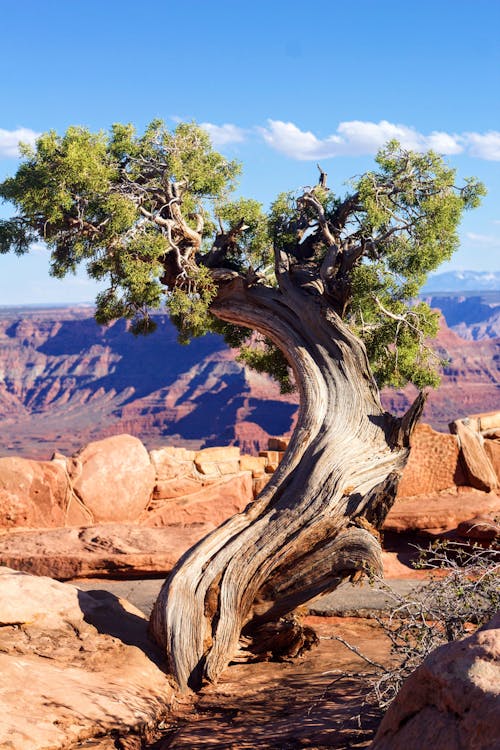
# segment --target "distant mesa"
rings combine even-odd
[[[139,437],[148,448],[169,444],[194,449],[225,444],[238,445],[245,453],[254,454],[266,448],[269,437],[276,434],[290,435],[294,427],[298,403],[298,395],[282,396],[276,382],[241,365],[220,337],[212,334],[193,341],[187,348],[178,344],[176,330],[164,313],[156,316],[159,330],[152,337],[131,337],[123,320],[103,328],[95,323],[90,306],[56,307],[0,308],[0,417],[3,437],[0,454],[48,458],[54,448],[71,454],[84,443],[125,432]],[[430,396],[423,419],[438,430],[447,431],[447,424],[458,416],[500,409],[500,293],[440,293],[424,295],[429,304],[442,310],[444,318],[437,342],[438,352],[446,363],[441,387]],[[403,413],[414,396],[412,387],[399,391],[386,389],[383,394],[384,406],[395,413]]]

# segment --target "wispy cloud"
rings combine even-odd
[[[246,131],[234,124],[227,123],[220,126],[212,123],[205,122],[200,125],[203,129],[207,131],[214,145],[217,146],[225,145],[231,143],[239,143],[244,141],[246,136]]]
[[[429,134],[423,134],[412,127],[383,120],[378,123],[358,120],[342,122],[338,125],[336,132],[323,138],[317,137],[313,132],[301,130],[295,123],[269,119],[266,128],[257,128],[267,144],[274,149],[292,158],[299,160],[311,160],[347,156],[372,155],[389,140],[394,139],[398,140],[404,148],[420,151],[431,149],[443,154],[450,155],[464,153],[479,158],[490,160],[500,160],[500,132],[493,131],[483,134],[470,132],[461,134],[433,131]]]
[[[389,140],[396,139],[406,148],[422,151],[432,148],[446,154],[460,153],[463,149],[458,136],[438,131],[433,132],[428,136],[423,135],[413,128],[383,120],[378,123],[360,120],[341,122],[338,126],[336,132],[322,139],[319,138],[310,131],[302,131],[293,123],[269,119],[267,128],[260,129],[263,138],[271,147],[293,158],[301,160],[328,158],[340,156],[354,156],[371,155]]]
[[[20,127],[14,130],[0,129],[0,158],[17,158],[19,155],[19,142],[33,144],[40,134],[28,128]]]
[[[487,160],[500,161],[500,131],[490,131],[484,134],[476,133],[466,133],[465,135],[468,145],[468,153],[472,156]]]
[[[494,235],[478,233],[471,232],[467,232],[465,236],[470,242],[476,245],[480,245],[484,247],[500,247],[500,237]]]

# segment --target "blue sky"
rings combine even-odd
[[[411,148],[441,150],[460,176],[475,175],[484,181],[489,192],[480,209],[467,215],[461,227],[461,249],[444,269],[500,270],[500,2],[496,0],[440,0],[405,3],[398,0],[360,0],[352,5],[336,0],[254,0],[250,3],[225,0],[160,1],[98,0],[5,0],[1,5],[0,68],[2,75],[0,106],[0,179],[16,171],[16,140],[29,140],[49,128],[62,132],[73,123],[96,129],[107,128],[113,122],[133,122],[140,129],[155,116],[173,124],[180,118],[205,123],[218,149],[245,165],[239,192],[267,203],[279,192],[317,181],[316,161],[329,173],[329,185],[341,192],[346,180],[372,166],[374,153],[383,142],[394,136]],[[49,278],[47,252],[38,246],[27,257],[0,256],[0,304],[91,301],[96,289],[82,274],[60,281]],[[2,205],[0,216],[9,216],[9,206]]]

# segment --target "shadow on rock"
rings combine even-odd
[[[164,655],[148,636],[148,620],[144,617],[143,613],[128,602],[109,592],[99,589],[85,591],[78,590],[78,601],[83,614],[84,621],[96,628],[99,633],[111,636],[118,639],[125,645],[138,647],[156,666],[163,669],[165,665]]]

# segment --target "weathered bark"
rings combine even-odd
[[[172,672],[182,689],[199,686],[204,679],[215,680],[236,651],[241,632],[256,637],[265,627],[309,600],[335,588],[342,579],[369,568],[381,573],[381,555],[377,532],[394,500],[397,485],[409,452],[409,436],[421,413],[424,399],[420,396],[406,417],[398,420],[383,410],[363,345],[349,330],[320,293],[313,295],[282,276],[279,290],[257,285],[248,288],[240,277],[223,287],[211,310],[221,319],[261,331],[284,351],[292,367],[301,394],[298,423],[283,461],[257,500],[205,538],[183,556],[164,585],[152,613],[150,627],[155,639],[166,648]]]

